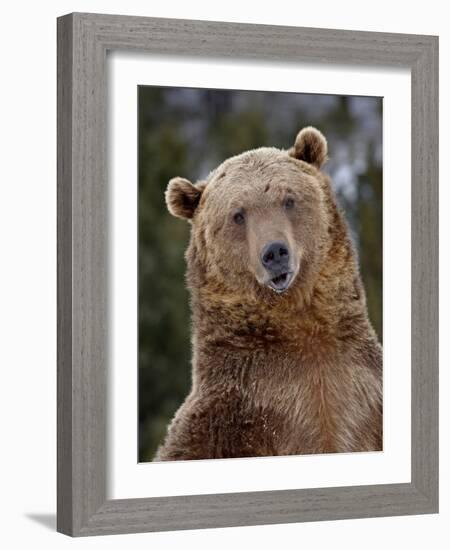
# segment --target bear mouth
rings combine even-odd
[[[290,284],[292,277],[292,272],[287,271],[276,276],[272,278],[268,281],[268,286],[277,293],[281,293],[287,290]]]

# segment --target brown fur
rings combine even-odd
[[[211,173],[206,182],[196,188],[186,180],[171,180],[167,194],[168,206],[172,213],[192,220],[191,240],[186,254],[193,320],[192,390],[170,425],[166,439],[157,454],[156,460],[173,460],[382,450],[382,351],[367,315],[365,296],[346,223],[336,205],[329,178],[319,170],[327,155],[325,138],[316,129],[308,128],[300,132],[292,149],[286,151],[270,148],[257,149],[229,159]],[[295,280],[284,294],[277,294],[265,285],[258,253],[266,241],[282,238],[290,245],[296,270]],[[245,223],[238,225],[232,221],[235,211],[245,212]],[[295,207],[288,211],[282,207],[287,196],[295,200]]]

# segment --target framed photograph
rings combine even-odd
[[[438,37],[72,13],[58,19],[58,531],[76,536],[432,513],[438,512]]]

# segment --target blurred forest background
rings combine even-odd
[[[340,206],[345,210],[358,253],[362,275],[367,295],[370,318],[381,340],[382,336],[382,98],[371,97],[297,94],[292,93],[219,90],[140,86],[138,90],[139,146],[139,449],[139,462],[151,461],[166,432],[167,424],[190,390],[191,375],[190,324],[188,295],[185,284],[184,252],[189,238],[189,224],[173,217],[167,211],[163,196],[168,182],[173,176],[183,176],[194,182],[204,177],[227,157],[261,146],[290,147],[302,126],[312,125],[321,130],[328,140],[330,159],[324,169],[331,175]]]

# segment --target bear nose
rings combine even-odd
[[[289,259],[289,251],[288,246],[284,243],[280,241],[275,241],[266,245],[263,250],[261,254],[261,261],[263,266],[267,269],[272,271],[275,270],[288,267]]]

